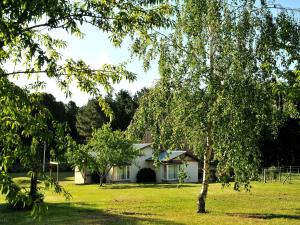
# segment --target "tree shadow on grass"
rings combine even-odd
[[[129,189],[146,188],[154,188],[158,189],[173,188],[177,189],[177,184],[135,184],[131,185],[121,184],[106,184],[100,189]],[[179,188],[179,189],[184,188],[200,187],[198,186],[200,185],[181,185]]]
[[[300,215],[294,215],[282,214],[264,213],[227,213],[227,215],[240,217],[243,218],[263,219],[267,220],[272,219],[291,219],[300,220]]]
[[[83,225],[87,224],[92,225],[131,225],[146,224],[169,225],[182,225],[182,223],[155,218],[153,218],[154,214],[142,213],[126,211],[115,213],[98,209],[92,207],[88,204],[76,203],[58,203],[56,204],[52,203],[48,205],[49,209],[47,215],[43,217],[40,221],[31,219],[29,211],[17,211],[6,208],[4,204],[0,204],[0,225],[6,225],[10,224],[17,225],[53,225],[51,224],[60,225]]]

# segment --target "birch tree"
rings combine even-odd
[[[202,213],[206,212],[205,206],[208,190],[210,169],[212,160],[218,160],[218,175],[223,183],[227,182],[232,170],[234,174],[234,189],[250,188],[249,182],[256,177],[260,161],[260,153],[257,147],[257,142],[263,125],[276,128],[283,114],[297,116],[292,93],[299,93],[300,27],[296,15],[298,9],[287,9],[271,1],[239,0],[228,1],[220,0],[188,0],[179,1],[175,29],[168,34],[162,34],[162,42],[156,46],[159,58],[160,79],[152,90],[145,95],[129,129],[129,133],[142,137],[146,130],[152,134],[154,148],[158,150],[162,147],[173,149],[188,146],[203,162],[203,173],[202,184],[197,201],[198,205],[197,212]],[[292,86],[289,82],[290,78],[294,81]]]

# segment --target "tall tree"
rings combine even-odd
[[[65,106],[67,118],[67,122],[70,129],[70,134],[73,139],[77,141],[79,141],[79,135],[76,128],[76,116],[78,113],[79,108],[74,101],[69,101]]]
[[[64,104],[61,102],[57,102],[55,98],[52,94],[46,93],[42,93],[41,100],[42,101],[41,104],[49,110],[53,118],[57,121],[62,123],[67,121],[66,109]]]
[[[129,92],[125,90],[121,90],[114,95],[115,96],[110,95],[106,96],[105,100],[110,106],[112,110],[114,115],[113,118],[111,125],[113,130],[115,130],[119,129],[123,131],[125,131],[129,125],[132,119],[135,112],[139,105],[139,101],[142,96],[147,92],[147,88],[144,88],[139,91],[136,92],[134,96],[132,96]]]
[[[93,69],[82,60],[75,60],[71,59],[61,60],[60,50],[66,46],[65,41],[51,37],[50,32],[56,29],[62,29],[73,35],[80,37],[84,36],[79,26],[88,24],[108,33],[110,39],[115,46],[120,46],[124,38],[128,37],[136,42],[151,39],[151,33],[154,28],[169,27],[172,23],[168,17],[172,14],[172,7],[164,1],[146,1],[142,2],[135,0],[107,1],[83,0],[74,1],[58,0],[41,1],[37,0],[11,1],[0,1],[0,77],[1,127],[0,136],[1,156],[0,160],[1,174],[0,186],[2,193],[16,201],[26,199],[12,193],[12,188],[16,186],[9,177],[8,170],[15,158],[11,156],[17,151],[23,153],[24,163],[33,160],[41,145],[45,140],[47,136],[45,129],[47,121],[44,117],[47,113],[40,113],[46,110],[40,107],[39,101],[35,100],[36,95],[31,95],[28,90],[18,90],[8,79],[18,75],[25,79],[29,77],[36,77],[36,81],[28,89],[33,90],[44,85],[39,79],[40,74],[44,74],[48,77],[55,80],[60,87],[69,95],[69,84],[73,81],[77,81],[78,88],[93,95],[99,96],[99,85],[103,86],[106,91],[110,91],[112,83],[116,83],[124,78],[130,80],[135,79],[135,74],[126,70],[124,63],[116,66],[106,64],[97,70]],[[68,142],[64,141],[65,134],[61,133],[52,137],[57,139],[59,148],[65,148]],[[37,180],[37,167],[30,167],[32,179]],[[21,139],[31,138],[29,147],[25,148]],[[39,204],[34,196],[30,204],[35,209]],[[100,100],[106,113],[110,113],[104,102]],[[3,67],[7,63],[15,65],[8,68]],[[37,189],[34,183],[32,187],[33,191]]]
[[[50,116],[47,121],[48,129],[50,133],[55,133],[55,128],[52,122],[59,123],[65,127],[65,133],[67,134],[75,140],[78,140],[78,134],[75,125],[76,119],[76,115],[78,110],[76,104],[71,101],[66,105],[63,102],[57,101],[53,95],[48,93],[41,93],[41,106],[49,110]],[[43,144],[47,146],[43,146],[49,151],[46,151],[46,156],[47,162],[51,158],[62,162],[65,160],[64,157],[66,151],[56,151],[56,147],[57,143],[53,140],[50,140],[46,143]]]
[[[139,104],[139,103],[141,99],[149,90],[148,88],[144,87],[140,90],[139,90],[134,94],[133,99],[135,106],[135,108],[138,108]]]
[[[113,130],[120,130],[125,131],[130,123],[137,108],[140,96],[142,96],[146,89],[142,89],[140,93],[139,91],[133,98],[127,90],[121,90],[114,95],[110,94],[107,95],[104,100],[111,110],[112,114],[111,126]],[[109,122],[109,118],[105,115],[104,111],[101,106],[97,99],[92,99],[84,106],[79,109],[76,115],[76,130],[81,137],[82,141],[90,138],[94,129],[101,128],[103,124]]]
[[[260,155],[257,145],[261,130],[264,125],[278,127],[278,115],[284,113],[295,116],[297,112],[290,97],[287,93],[293,93],[286,89],[287,75],[298,77],[299,63],[300,25],[287,11],[275,4],[271,4],[267,1],[243,0],[224,1],[220,0],[188,0],[179,1],[177,19],[174,31],[168,35],[164,35],[163,41],[157,46],[160,56],[159,64],[161,79],[153,89],[145,95],[134,118],[134,122],[129,130],[131,134],[142,136],[146,130],[151,131],[155,149],[162,147],[174,149],[187,145],[204,161],[202,186],[198,198],[198,213],[206,212],[205,204],[208,191],[210,166],[213,159],[218,160],[218,172],[220,177],[225,176],[233,169],[236,189],[242,187],[249,188],[249,181],[255,178],[260,161]],[[293,91],[300,91],[296,85]],[[298,51],[290,50],[290,45]]]
[[[97,99],[93,99],[88,101],[87,105],[84,106],[80,108],[77,115],[76,116],[76,127],[77,131],[80,136],[84,141],[90,138],[92,135],[93,130],[96,129],[101,128],[104,123],[108,122],[108,118],[106,117],[104,112],[102,110]]]
[[[112,121],[112,128],[115,130],[119,129],[123,131],[126,130],[134,114],[136,108],[135,107],[133,99],[131,95],[128,91],[124,90],[121,90],[117,93],[116,93],[114,98],[108,98],[106,99],[111,107],[114,115],[114,117]]]

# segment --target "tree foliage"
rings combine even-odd
[[[41,100],[41,104],[49,110],[53,118],[58,122],[62,123],[67,121],[67,117],[66,109],[64,103],[60,102],[57,102],[55,98],[52,94],[46,93],[42,93]]]
[[[93,99],[88,101],[87,105],[84,106],[80,108],[77,115],[76,116],[76,127],[77,131],[80,136],[84,141],[90,138],[92,135],[93,130],[96,129],[101,128],[104,123],[108,122],[109,119],[107,118],[105,114],[102,110],[97,99]]]
[[[139,153],[133,146],[133,142],[127,139],[124,133],[119,130],[113,131],[107,123],[100,128],[93,131],[92,136],[86,145],[81,145],[81,147],[74,152],[74,150],[70,155],[74,166],[78,166],[80,170],[87,170],[92,173],[94,172],[98,174],[100,178],[100,186],[102,186],[103,180],[108,174],[108,173],[113,166],[121,166],[131,164],[133,160]]]
[[[279,128],[276,135],[272,134],[272,132],[268,129],[263,129],[260,140],[259,145],[262,155],[262,163],[264,167],[277,166],[287,166],[289,165],[296,166],[300,164],[300,153],[299,149],[300,143],[300,123],[299,119],[288,118]]]
[[[66,113],[67,117],[67,122],[70,129],[70,135],[74,140],[79,141],[79,135],[76,128],[76,116],[78,113],[79,108],[74,101],[69,101],[65,106]]]
[[[124,64],[115,66],[106,64],[97,70],[94,70],[82,60],[67,59],[61,64],[61,56],[58,50],[67,46],[64,41],[52,38],[48,32],[44,32],[45,28],[49,31],[56,29],[62,29],[73,35],[80,37],[84,36],[80,29],[80,25],[89,24],[96,27],[100,30],[108,33],[110,39],[115,46],[120,46],[124,38],[128,36],[134,41],[150,39],[149,30],[155,28],[168,27],[172,24],[168,17],[172,12],[172,8],[164,1],[147,1],[141,4],[139,1],[132,0],[112,1],[96,1],[92,0],[84,1],[65,1],[51,0],[46,2],[42,1],[8,1],[1,2],[1,16],[0,20],[1,32],[0,34],[1,40],[0,48],[1,64],[7,61],[14,63],[23,65],[23,70],[8,71],[1,67],[1,76],[7,77],[16,74],[24,74],[33,76],[42,73],[46,73],[48,77],[55,79],[62,89],[66,89],[73,80],[77,80],[79,88],[91,94],[99,95],[97,85],[102,84],[106,91],[111,89],[111,83],[119,82],[122,77],[132,81],[136,76],[132,73],[127,71]],[[39,81],[34,85],[41,85]]]
[[[90,138],[94,129],[98,129],[104,124],[110,121],[113,130],[120,130],[125,131],[130,123],[137,108],[139,104],[139,100],[143,94],[148,90],[144,88],[133,96],[129,92],[125,90],[121,90],[114,95],[110,94],[104,98],[105,103],[110,109],[112,114],[111,121],[109,117],[105,114],[104,110],[97,99],[89,100],[87,105],[80,107],[76,116],[76,129],[81,138],[81,142],[83,142]]]
[[[123,131],[125,131],[130,123],[133,117],[135,111],[137,107],[137,104],[129,92],[125,90],[120,90],[119,92],[115,94],[114,98],[110,97],[105,98],[106,102],[107,101],[111,108],[113,112],[113,118],[112,123],[111,125],[113,130],[119,129]]]
[[[1,149],[0,156],[1,178],[0,183],[2,193],[8,196],[17,198],[18,195],[9,195],[11,189],[15,184],[5,181],[10,180],[7,172],[16,158],[20,158],[21,163],[31,172],[31,184],[29,194],[34,212],[38,214],[40,205],[37,201],[37,182],[40,165],[41,143],[54,138],[58,149],[65,149],[74,144],[64,133],[64,128],[58,123],[52,123],[55,128],[55,133],[48,133],[47,126],[50,112],[40,105],[40,100],[37,94],[30,94],[30,91],[46,85],[38,79],[43,73],[49,78],[54,79],[61,89],[65,91],[66,95],[70,95],[69,86],[71,82],[76,81],[79,89],[99,97],[99,84],[107,91],[111,91],[111,85],[118,82],[124,78],[130,80],[135,79],[135,74],[126,70],[125,64],[115,65],[106,64],[95,70],[82,60],[62,59],[61,51],[66,45],[65,41],[53,38],[50,33],[56,29],[61,29],[80,38],[85,37],[80,29],[82,25],[90,25],[96,27],[101,31],[108,33],[110,39],[115,46],[120,46],[124,38],[128,37],[135,42],[151,40],[151,30],[168,27],[173,24],[170,19],[173,9],[166,1],[146,1],[142,2],[134,0],[108,1],[80,0],[76,1],[56,0],[41,1],[37,0],[30,0],[18,1],[6,0],[0,2],[0,96],[1,108],[0,117],[1,121],[0,138],[0,145]],[[28,86],[27,90],[22,90],[8,81],[11,77],[36,78],[34,82]],[[103,99],[99,99],[105,112],[109,114],[109,109]]]
[[[299,89],[299,60],[300,26],[295,17],[286,10],[267,1],[243,0],[225,1],[215,0],[189,1],[179,1],[175,29],[169,34],[162,34],[162,41],[154,47],[154,54],[158,53],[160,57],[159,62],[161,79],[151,91],[143,98],[141,105],[134,118],[134,122],[130,129],[132,134],[142,136],[146,130],[151,132],[154,143],[155,149],[164,148],[174,149],[188,145],[204,162],[202,187],[198,200],[198,212],[205,212],[205,202],[208,190],[210,164],[213,159],[218,160],[218,172],[220,177],[234,170],[235,190],[243,186],[249,189],[249,180],[255,178],[260,161],[260,155],[257,145],[263,127],[268,126],[273,129],[277,127],[283,115],[297,116],[298,112],[295,107],[294,98]]]
[[[42,173],[43,143],[48,142],[53,142],[52,150],[57,154],[70,147],[71,140],[69,136],[65,134],[65,127],[61,124],[55,121],[50,122],[51,128],[48,127],[51,114],[48,110],[41,105],[41,96],[38,94],[30,94],[26,91],[18,87],[5,79],[1,79],[0,92],[2,95],[0,99],[2,109],[0,113],[1,122],[0,125],[0,145],[1,149],[0,154],[1,169],[0,180],[0,187],[1,193],[5,195],[8,202],[9,206],[16,208],[33,208],[34,216],[39,216],[34,212],[44,212],[46,208],[43,200],[44,198],[42,191],[54,186],[54,191],[58,193],[64,193],[67,198],[71,197],[65,190],[52,179],[46,176]],[[30,177],[30,187],[21,187],[13,181],[8,172],[17,160],[20,162]],[[38,177],[43,182],[44,186],[38,187]]]

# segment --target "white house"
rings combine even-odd
[[[108,175],[105,180],[108,182],[136,182],[136,177],[139,170],[143,168],[150,168],[155,171],[156,177],[156,182],[159,183],[175,182],[178,181],[178,174],[180,166],[186,165],[185,169],[187,173],[187,177],[185,182],[198,182],[198,160],[192,155],[186,151],[182,151],[176,150],[169,152],[165,151],[161,151],[159,155],[160,166],[156,167],[154,166],[153,153],[154,150],[151,148],[151,144],[134,144],[135,148],[139,149],[141,154],[133,161],[131,165],[123,166],[119,167],[115,166],[110,170]],[[83,173],[76,168],[75,171],[75,184],[91,183],[91,178],[87,172],[85,175],[85,180]]]

